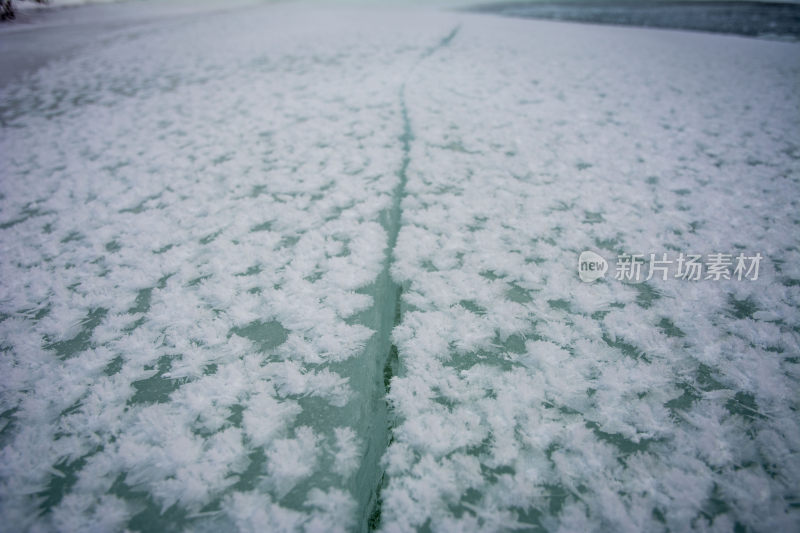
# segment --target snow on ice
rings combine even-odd
[[[798,44],[726,36],[565,24],[429,11],[273,5],[117,30],[100,46],[58,59],[0,88],[0,518],[17,531],[187,530],[192,531],[495,531],[542,528],[548,531],[790,531],[798,528],[800,293],[797,231],[800,119],[795,90],[800,76]],[[758,281],[651,280],[637,285],[606,277],[588,285],[577,278],[576,261],[585,249],[609,258],[621,253],[761,253],[765,258]]]

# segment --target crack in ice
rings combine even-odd
[[[379,439],[382,447],[377,459],[382,458],[390,442],[392,425],[389,416],[390,409],[387,398],[391,386],[391,382],[398,365],[398,348],[391,342],[391,330],[400,323],[402,318],[400,306],[402,286],[392,280],[390,271],[395,259],[395,248],[402,221],[402,203],[406,193],[407,171],[411,161],[411,144],[415,137],[409,116],[405,93],[407,82],[403,82],[399,91],[399,99],[403,130],[399,138],[403,153],[402,163],[398,172],[398,182],[392,194],[392,200],[387,225],[388,235],[386,256],[380,277],[388,280],[382,313],[381,324],[390,324],[389,331],[379,332],[385,340],[384,347],[378,352],[385,355],[382,363],[383,371],[379,377],[381,381],[376,386],[382,393],[382,411],[375,416],[384,420],[383,432]],[[381,508],[380,494],[385,480],[381,471],[377,485],[371,493],[371,498],[366,507],[372,509],[362,529],[370,531],[377,529],[380,524]],[[419,64],[450,44],[460,30],[460,26],[456,26],[436,44],[423,52],[408,74],[407,80]],[[389,323],[386,315],[390,315],[391,319]]]

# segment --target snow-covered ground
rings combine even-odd
[[[13,531],[413,531],[732,531],[791,531],[800,528],[800,405],[800,266],[798,203],[800,196],[800,44],[680,32],[575,25],[416,9],[329,8],[279,4],[203,16],[176,16],[103,33],[102,46],[86,46],[11,79],[0,90],[0,518]],[[614,279],[613,260],[620,253],[715,253],[763,255],[758,280],[660,280],[630,284]],[[590,284],[578,279],[577,256],[588,248],[613,262],[607,277]]]

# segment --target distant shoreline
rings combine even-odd
[[[565,1],[553,2],[510,2],[476,5],[465,10],[474,12],[489,13],[513,17],[613,25],[674,29],[731,34],[755,37],[769,37],[800,41],[800,4],[751,1],[694,1],[654,0],[642,3],[626,0],[615,0]]]

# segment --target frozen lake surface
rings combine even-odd
[[[77,36],[73,50],[21,68],[0,87],[0,518],[13,531],[631,531],[790,531],[800,529],[800,394],[800,217],[799,44],[700,33],[569,24],[417,9],[330,8],[277,4],[216,13],[151,17],[131,25],[100,17],[95,46]],[[613,260],[625,254],[762,255],[758,279],[699,279],[617,280]],[[587,284],[578,279],[578,255],[592,249],[613,264],[604,278]],[[0,32],[6,44],[15,42],[13,29]]]
[[[79,5],[83,0],[55,0],[55,4],[43,6],[30,2],[15,2],[16,14],[14,21],[0,24],[0,82],[1,87],[25,74],[36,70],[54,59],[69,57],[88,47],[101,47],[104,43],[136,34],[140,27],[156,24],[184,24],[188,18],[214,16],[232,10],[259,4],[259,0],[230,0],[223,2],[216,0],[167,0],[132,0],[116,3],[110,0],[106,3]]]

